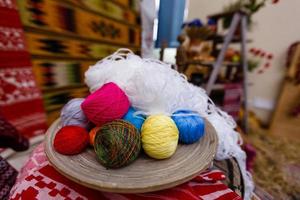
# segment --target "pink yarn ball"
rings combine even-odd
[[[88,119],[96,125],[102,125],[105,123],[110,122],[117,119],[121,119],[127,112],[129,108],[130,104],[128,98],[124,92],[114,83],[110,82],[110,83],[105,84],[100,88],[86,98],[81,105],[82,110]]]

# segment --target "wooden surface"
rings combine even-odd
[[[271,126],[270,133],[278,136],[283,137],[289,138],[293,140],[297,140],[300,141],[300,129],[299,131],[300,123],[300,117],[291,116],[290,114],[293,108],[294,108],[299,105],[300,95],[300,85],[296,85],[290,81],[286,80],[283,87],[277,106],[274,114]]]
[[[273,117],[271,124],[270,133],[279,136],[284,137],[294,140],[300,141],[300,129],[299,131],[300,123],[300,116],[292,116],[290,112],[298,106],[299,106],[300,96],[300,84],[296,84],[297,70],[300,62],[300,45],[298,45],[292,57],[290,65],[287,70],[286,75],[276,108]]]
[[[61,174],[78,183],[87,187],[102,191],[122,193],[142,193],[160,190],[170,188],[178,185],[190,180],[209,167],[214,158],[218,144],[216,132],[210,123],[206,122],[206,132],[204,137],[197,143],[190,145],[179,145],[175,153],[171,158],[163,160],[155,160],[150,158],[143,154],[141,154],[137,160],[129,166],[119,169],[105,169],[97,160],[96,155],[91,147],[84,152],[78,155],[72,156],[65,156],[58,153],[53,149],[53,139],[60,126],[59,124],[59,120],[56,120],[48,130],[46,134],[45,143],[45,149],[47,157],[52,164]]]
[[[297,75],[297,71],[298,65],[300,61],[300,45],[298,44],[296,48],[292,58],[291,61],[290,66],[288,68],[286,76],[289,79],[287,80],[291,80],[296,79]]]

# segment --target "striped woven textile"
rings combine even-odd
[[[39,29],[55,33],[62,34],[74,35],[85,39],[96,40],[120,44],[121,45],[129,45],[139,47],[140,45],[140,28],[135,26],[128,26],[122,22],[122,23],[80,8],[83,6],[70,6],[65,3],[67,2],[59,1],[45,0],[41,1],[31,0],[18,0],[18,4],[20,11],[22,22],[25,26]],[[93,5],[89,5],[95,7]]]
[[[230,189],[224,184],[220,182],[226,178],[223,172],[219,170],[209,170],[200,174],[192,180],[176,187],[156,192],[140,194],[122,194],[101,192],[90,189],[77,184],[66,178],[57,172],[49,163],[44,152],[44,147],[42,144],[36,148],[28,162],[21,171],[16,183],[12,189],[10,198],[11,200],[24,199],[47,199],[51,200],[58,199],[87,199],[91,200],[95,199],[108,200],[183,200],[239,200],[243,199]]]

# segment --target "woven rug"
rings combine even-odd
[[[46,120],[41,93],[36,84],[32,69],[29,55],[26,49],[26,45],[24,39],[24,33],[21,24],[15,0],[0,0],[0,81],[0,111],[4,117],[20,131],[24,135],[28,137],[44,133],[46,126]]]

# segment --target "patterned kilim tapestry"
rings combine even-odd
[[[91,65],[102,58],[110,54],[119,48],[123,47],[131,49],[137,54],[140,50],[140,19],[138,11],[138,0],[35,0],[18,0],[18,6],[25,32],[28,49],[31,55],[31,61],[33,65],[33,69],[37,82],[43,93],[44,104],[49,124],[59,116],[59,112],[62,106],[70,99],[76,97],[84,97],[89,92],[84,84],[84,71]]]
[[[37,87],[31,65],[30,56],[25,45],[24,34],[21,23],[19,14],[15,0],[0,0],[0,115],[16,127],[19,131],[21,133],[28,137],[44,133],[46,126],[46,119],[40,89]]]

